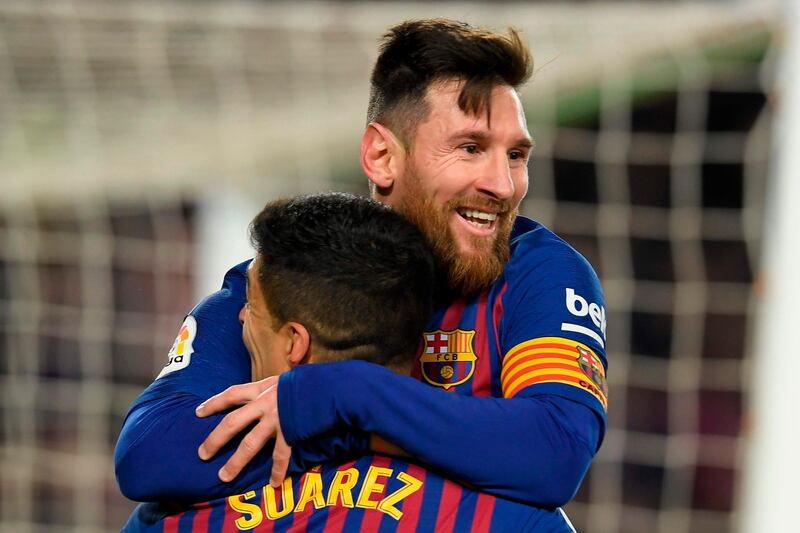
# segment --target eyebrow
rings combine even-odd
[[[515,146],[525,148],[533,148],[535,144],[535,142],[532,138],[528,137],[524,137],[517,141],[514,145]]]

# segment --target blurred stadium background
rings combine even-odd
[[[128,405],[160,369],[184,314],[198,297],[216,288],[226,267],[250,255],[245,238],[246,223],[264,202],[277,196],[330,189],[366,192],[357,162],[371,65],[379,36],[389,25],[411,17],[446,16],[496,28],[520,27],[534,48],[536,75],[522,94],[537,145],[531,165],[532,189],[521,211],[549,225],[586,255],[599,272],[607,294],[611,401],[606,441],[576,499],[566,508],[579,532],[720,532],[741,530],[741,494],[762,241],[765,196],[772,176],[775,82],[786,33],[779,5],[772,2],[449,2],[441,3],[355,2],[119,2],[3,0],[0,9],[0,532],[112,531],[120,527],[133,505],[117,493],[112,464],[113,447]]]

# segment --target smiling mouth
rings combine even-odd
[[[468,223],[478,229],[490,230],[494,228],[498,218],[498,214],[475,209],[464,208],[460,208],[455,211]]]

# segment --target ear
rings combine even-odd
[[[280,328],[280,333],[283,338],[284,348],[284,357],[289,368],[293,368],[302,364],[308,363],[310,358],[310,336],[307,329],[302,324],[295,322],[288,322]]]
[[[402,174],[404,170],[406,150],[397,137],[386,127],[373,121],[367,127],[362,137],[360,156],[361,165],[365,174],[378,190],[380,194],[388,194],[394,184],[396,177]]]

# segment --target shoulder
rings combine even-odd
[[[515,286],[535,285],[540,288],[563,286],[571,286],[576,290],[580,289],[594,292],[599,290],[599,281],[593,267],[578,251],[549,229],[537,221],[520,216],[515,223],[511,239],[511,256],[504,273],[509,289]]]
[[[529,219],[522,219],[515,228],[512,244],[512,256],[503,274],[505,290],[502,297],[502,317],[503,338],[506,349],[539,338],[569,337],[576,341],[588,343],[595,353],[604,354],[606,327],[605,298],[598,278],[593,268],[581,254],[543,225]]]
[[[229,314],[230,308],[237,307],[237,313],[246,300],[247,267],[252,260],[247,260],[229,269],[225,275],[220,289],[202,299],[189,313],[199,320],[214,320],[216,316]]]
[[[246,271],[249,260],[232,267],[226,274],[221,288],[216,292],[206,297],[191,310],[190,315],[197,321],[199,349],[208,344],[213,348],[224,346],[238,349],[243,348],[241,340],[242,329],[238,314],[246,302]]]

